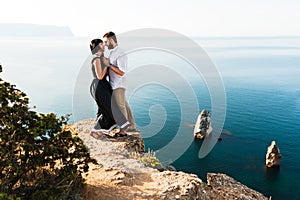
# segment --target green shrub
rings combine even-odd
[[[96,161],[91,159],[88,150],[80,138],[69,131],[63,131],[62,127],[67,124],[68,116],[57,118],[55,114],[39,114],[29,108],[29,99],[25,94],[9,83],[4,81],[0,77],[0,176],[0,189],[1,199],[19,197],[22,199],[79,199],[84,187],[84,180],[81,173],[88,171],[88,163]],[[0,74],[3,68],[0,64]]]
[[[0,194],[0,200],[21,200],[21,198],[9,195],[1,193]]]
[[[151,151],[153,150],[148,149],[148,152],[146,153],[141,154],[134,152],[129,155],[129,157],[140,161],[146,166],[149,167],[156,169],[161,169],[163,167],[159,160],[156,157],[155,152]]]

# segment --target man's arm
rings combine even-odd
[[[110,64],[109,59],[105,58],[103,58],[103,63],[104,63],[106,67],[108,67],[113,71],[119,75],[122,76],[126,73],[121,70],[116,66],[112,64]]]
[[[121,70],[120,69],[120,68],[115,66],[111,64],[110,65],[110,69],[119,75],[122,76],[126,73]]]
[[[123,56],[119,56],[116,61],[116,65],[110,64],[112,71],[113,71],[119,75],[122,76],[124,76],[127,70],[127,56],[125,55],[121,55]]]

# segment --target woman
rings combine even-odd
[[[120,131],[114,136],[126,136],[125,128],[128,127],[129,123],[123,115],[118,114],[116,120],[114,119],[111,108],[111,101],[112,89],[107,79],[109,67],[109,60],[103,56],[104,49],[104,45],[102,39],[93,39],[90,44],[90,48],[92,52],[92,62],[91,60],[93,78],[94,78],[90,88],[90,91],[97,104],[98,108],[96,123],[95,127],[92,131],[92,136],[97,138],[97,134],[96,132],[100,131],[104,132],[108,132],[117,126],[116,121],[121,128]],[[116,112],[121,113],[121,110]]]

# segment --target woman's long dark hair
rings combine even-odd
[[[100,39],[93,39],[90,44],[90,48],[92,53],[93,54],[97,53],[100,48],[99,44],[101,44],[104,42]]]

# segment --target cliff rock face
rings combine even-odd
[[[236,199],[245,200],[266,199],[268,199],[260,193],[254,190],[249,188],[230,177],[225,174],[221,174],[209,173],[207,175],[207,185],[211,187],[211,188],[208,193],[211,200],[212,199],[221,199],[232,200]]]
[[[108,138],[103,136],[96,139],[89,135],[94,122],[94,119],[87,119],[65,127],[75,133],[76,132],[90,150],[91,156],[98,161],[98,165],[90,165],[89,172],[85,175],[87,186],[85,199],[94,200],[114,200],[153,199],[170,200],[177,199],[188,200],[205,199],[209,200],[222,199],[268,199],[261,194],[250,189],[224,174],[208,174],[208,184],[205,183],[195,175],[182,172],[168,171],[159,172],[158,170],[147,167],[138,160],[132,159],[131,154],[144,152],[144,143],[139,132],[135,132],[126,137],[112,138]]]
[[[266,166],[269,167],[279,167],[280,165],[280,160],[282,156],[281,156],[279,148],[277,146],[275,141],[272,141],[270,146],[268,148],[266,156]]]

